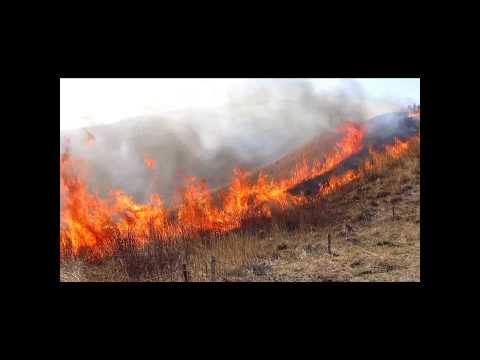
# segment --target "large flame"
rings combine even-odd
[[[251,217],[270,217],[273,207],[284,209],[309,201],[304,195],[293,195],[287,191],[291,187],[313,177],[321,175],[333,169],[345,159],[362,150],[365,131],[364,125],[348,121],[337,129],[340,139],[333,150],[322,159],[311,164],[304,158],[297,164],[290,176],[282,179],[272,179],[261,172],[254,181],[244,172],[235,168],[230,185],[215,198],[209,190],[205,182],[194,177],[187,179],[187,186],[180,190],[180,197],[171,209],[165,207],[159,195],[153,194],[147,204],[139,204],[130,196],[120,189],[112,190],[107,198],[103,199],[88,191],[85,180],[86,174],[86,163],[72,157],[68,149],[60,155],[61,234],[61,252],[77,255],[84,249],[89,250],[89,256],[96,258],[111,254],[115,237],[132,235],[139,246],[154,234],[160,241],[173,239],[200,231],[225,232],[240,227],[245,219]],[[360,170],[350,170],[341,175],[332,177],[320,187],[319,195],[324,195],[362,176]],[[391,156],[397,157],[408,148],[408,143],[397,139],[384,150]],[[364,167],[376,167],[381,155],[371,150],[372,160],[367,160]],[[148,168],[153,169],[156,165],[155,160],[145,154],[144,161]]]

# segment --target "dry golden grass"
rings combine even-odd
[[[399,159],[384,159],[379,167],[368,172],[360,180],[348,185],[315,204],[274,215],[273,224],[250,231],[239,231],[224,235],[198,237],[181,241],[169,248],[153,245],[135,254],[113,257],[96,264],[87,264],[79,260],[69,260],[62,262],[60,280],[66,282],[89,281],[184,281],[182,265],[186,263],[189,281],[209,281],[211,256],[216,257],[217,281],[245,282],[290,281],[420,281],[420,159],[419,144],[414,144],[409,151]],[[327,235],[331,234],[333,254],[327,252]],[[392,218],[392,207],[395,207],[395,219]]]

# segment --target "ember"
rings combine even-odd
[[[144,157],[144,162],[146,166],[150,169],[155,169],[156,165],[156,161],[153,159],[147,154],[145,154]]]

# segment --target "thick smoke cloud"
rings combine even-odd
[[[99,194],[106,195],[112,188],[122,188],[138,201],[147,201],[149,193],[158,192],[168,205],[185,176],[195,176],[206,181],[210,189],[228,184],[235,167],[250,170],[271,162],[285,153],[301,145],[322,132],[333,128],[346,119],[363,120],[382,112],[397,111],[404,105],[392,100],[380,100],[368,99],[360,85],[353,81],[345,81],[337,90],[323,93],[315,91],[312,83],[305,80],[289,79],[275,80],[248,80],[244,87],[231,92],[231,100],[225,108],[208,110],[190,110],[162,116],[139,117],[108,125],[92,127],[88,129],[95,137],[94,143],[87,147],[85,143],[86,133],[83,129],[61,133],[62,138],[68,137],[71,141],[72,154],[88,159],[89,167],[88,181],[92,190],[98,190]],[[157,163],[156,169],[152,171],[145,166],[143,158],[148,153]]]

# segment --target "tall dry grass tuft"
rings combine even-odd
[[[164,241],[160,240],[160,235],[154,231],[150,231],[146,241],[139,247],[137,241],[134,237],[133,233],[129,232],[124,236],[119,236],[115,238],[115,247],[112,256],[120,265],[126,274],[131,278],[137,280],[146,277],[158,277],[167,272],[178,271],[181,266],[181,258],[185,251],[185,246],[182,246],[182,240],[174,242]]]

